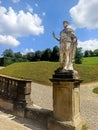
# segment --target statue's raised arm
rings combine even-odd
[[[52,34],[54,39],[57,39],[55,40],[60,41],[60,38],[57,38],[54,32]]]

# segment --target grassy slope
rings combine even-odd
[[[96,94],[98,94],[98,87],[97,87],[93,89],[93,92]]]
[[[79,65],[75,65],[76,71],[77,69],[81,77],[84,81],[85,82],[89,82],[98,81],[98,57],[91,57],[89,58],[84,58],[83,63],[84,64]]]
[[[43,84],[49,85],[51,84],[49,80],[54,72],[55,69],[59,67],[59,63],[57,62],[26,62],[24,63],[16,63],[9,66],[1,70],[0,71],[1,74],[7,75],[20,78],[31,79],[35,82]],[[81,77],[84,81],[85,82],[87,82],[98,81],[98,57],[94,57],[92,58],[84,58],[83,63],[84,64],[79,65],[75,65],[75,69],[78,70],[79,73]]]
[[[34,81],[32,82],[42,83],[40,84],[50,85],[49,77],[50,79],[52,75],[55,69],[55,68],[59,67],[59,63],[49,62],[24,62],[22,63],[17,63],[10,65],[7,67],[1,70],[0,71],[1,74],[7,75],[20,78],[28,79],[32,79]]]

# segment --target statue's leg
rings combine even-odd
[[[64,65],[64,69],[67,70],[69,69],[69,52],[70,46],[68,42],[66,42],[65,45],[64,50],[65,48],[65,56],[64,60],[65,58]]]
[[[63,51],[64,50],[60,49],[60,61],[62,68],[63,66],[64,62],[63,58],[64,60],[63,55]]]
[[[60,51],[60,61],[62,68],[66,70],[67,67],[66,62],[67,62],[66,55],[66,43],[64,41],[62,44],[61,42]]]
[[[70,44],[69,57],[69,70],[73,70],[73,43],[70,43]]]
[[[74,61],[76,51],[77,45],[77,43],[73,43],[73,47],[72,54],[72,60]]]
[[[69,68],[69,50],[67,50],[66,57],[66,65],[68,71]]]
[[[67,54],[66,56],[67,51],[64,51],[63,55],[64,57],[64,62],[63,66],[64,70],[67,70]]]
[[[67,62],[66,60],[67,64],[67,70],[73,70],[73,66],[72,57],[73,52],[72,49],[73,51],[72,43],[71,42],[67,42],[67,49],[66,47],[67,51],[66,55],[68,56],[66,56]]]

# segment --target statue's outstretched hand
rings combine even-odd
[[[55,33],[53,32],[52,34],[54,39],[57,39],[55,40],[60,41],[60,39],[56,37]]]
[[[56,39],[55,33],[53,32],[52,34],[54,39],[55,38]]]

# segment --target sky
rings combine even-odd
[[[9,49],[10,48],[15,52],[19,52],[19,51],[24,54],[28,53],[29,52],[34,52],[38,50],[44,50],[47,48],[51,48],[51,49],[56,45],[60,46],[59,45],[59,41],[58,43],[52,36],[52,32],[56,32],[55,33],[58,38],[60,36],[60,32],[63,28],[62,22],[65,20],[69,21],[69,27],[75,28],[74,29],[75,33],[78,39],[78,47],[82,47],[84,51],[85,50],[93,50],[98,49],[98,0],[46,0],[0,0],[0,54],[1,56],[5,49]]]

